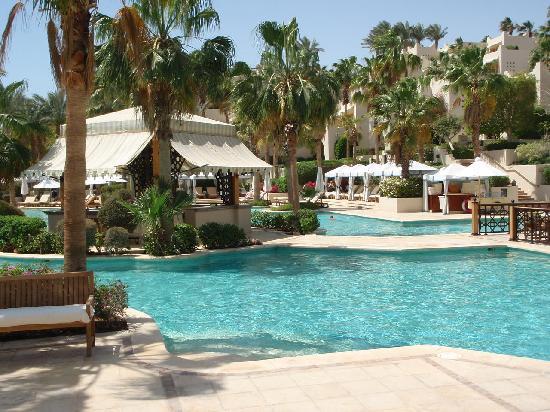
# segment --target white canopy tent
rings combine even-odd
[[[32,187],[35,189],[58,189],[60,188],[60,184],[59,182],[48,177],[41,181],[37,184]]]
[[[473,179],[487,179],[491,177],[495,177],[499,176],[503,177],[508,175],[503,171],[496,168],[485,161],[478,157],[472,164],[462,170],[461,175],[466,178]]]
[[[171,125],[173,133],[172,147],[183,158],[184,170],[199,168],[201,171],[214,172],[218,171],[239,173],[270,170],[271,166],[254,155],[236,136],[235,126],[195,115],[187,115],[180,118],[172,118]],[[151,135],[142,118],[141,111],[131,108],[87,119],[86,160],[87,177],[113,175],[132,162],[147,146],[151,139]],[[41,176],[61,176],[64,170],[66,146],[66,138],[60,137],[40,161],[24,171],[23,175],[29,178]],[[62,137],[65,132],[65,126],[62,126]]]
[[[340,181],[341,177],[349,177],[349,170],[351,167],[347,165],[342,165],[330,171],[325,174],[325,187],[326,185],[326,181],[330,178],[334,178],[336,182],[336,199],[339,199],[340,193]]]
[[[424,207],[424,211],[428,211],[428,182],[443,182],[444,189],[443,194],[445,197],[445,207],[443,211],[444,215],[449,213],[448,200],[448,192],[449,182],[455,180],[461,181],[468,180],[468,178],[463,177],[462,174],[467,167],[457,163],[453,163],[448,166],[441,169],[436,174],[425,174],[423,178],[423,189]]]

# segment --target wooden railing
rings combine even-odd
[[[546,205],[546,207],[534,207],[512,206],[510,212],[510,240],[515,241],[520,240],[520,234],[522,234],[523,240],[527,240],[531,243],[550,243],[550,205]]]
[[[521,202],[499,203],[479,203],[479,199],[472,199],[472,235],[503,233],[510,233],[511,219],[512,221],[511,209],[515,207],[531,208],[540,209],[538,208],[546,209],[550,208],[550,202]],[[523,232],[523,215],[521,215],[516,222],[517,224],[515,228],[517,233]]]

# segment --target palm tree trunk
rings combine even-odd
[[[67,109],[66,144],[66,157],[64,173],[64,268],[66,272],[86,271],[86,247],[85,224],[86,214],[84,205],[85,201],[86,158],[86,110],[89,98],[88,92],[82,87],[67,87]]]
[[[481,103],[480,99],[476,94],[472,98],[473,112],[471,118],[472,140],[473,148],[475,157],[479,157],[481,154],[481,147],[479,138],[480,134],[481,122]]]
[[[253,190],[254,196],[254,200],[256,201],[260,200],[260,193],[261,189],[260,180],[260,173],[258,172],[254,172],[254,176],[253,181],[254,185]]]
[[[418,149],[419,159],[420,162],[424,162],[425,158],[425,152],[424,154],[425,148],[423,143],[422,143],[418,145]]]
[[[402,168],[402,172],[401,177],[404,178],[409,178],[410,176],[410,161],[408,154],[403,153],[402,156],[402,160],[401,164]]]
[[[272,164],[274,168],[275,176],[275,178],[279,178],[279,149],[279,140],[276,136],[276,138],[274,138],[273,146],[272,159]]]
[[[322,156],[323,144],[321,139],[317,139],[316,144],[316,159],[317,165],[318,167],[322,167]]]
[[[10,178],[8,182],[8,188],[9,194],[10,204],[15,207],[17,206],[16,200],[16,196],[15,183],[13,178]]]
[[[289,169],[289,183],[288,181],[289,200],[292,204],[293,210],[296,214],[299,210],[299,195],[298,184],[297,163],[297,159],[296,155],[297,151],[297,135],[295,131],[292,131],[288,136]]]

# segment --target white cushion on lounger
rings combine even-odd
[[[76,322],[82,322],[86,323],[90,322],[90,318],[86,310],[86,304],[73,304],[75,305],[57,306],[27,307],[4,309],[0,309],[0,327],[13,327],[11,326],[56,324]]]

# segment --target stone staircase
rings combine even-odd
[[[518,201],[520,202],[535,201],[535,199],[522,190],[523,189],[518,188]]]

